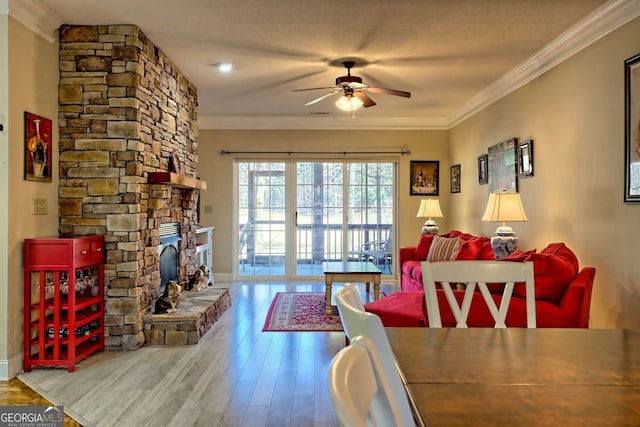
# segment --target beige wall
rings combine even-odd
[[[235,151],[309,151],[330,152],[343,150],[352,151],[400,151],[405,148],[411,151],[411,155],[383,155],[374,158],[399,162],[399,186],[397,193],[399,200],[399,218],[398,237],[400,246],[414,245],[418,241],[419,231],[424,220],[416,216],[421,197],[409,195],[409,165],[411,160],[439,160],[441,169],[440,176],[440,200],[445,217],[437,222],[442,229],[447,230],[449,208],[449,179],[447,131],[307,131],[293,130],[235,131],[201,130],[199,137],[199,176],[208,183],[208,189],[201,193],[201,224],[214,226],[214,271],[218,277],[231,277],[234,238],[233,221],[233,164],[235,155],[220,155],[220,150]],[[212,214],[205,213],[209,205]],[[255,159],[259,156],[244,156]],[[309,156],[316,159],[321,155]]]
[[[564,242],[575,251],[582,266],[594,266],[597,270],[591,309],[591,326],[597,328],[640,328],[640,264],[637,260],[636,242],[640,240],[640,205],[623,204],[624,115],[623,60],[640,52],[640,19],[636,19],[577,54],[565,62],[447,132],[433,131],[231,131],[201,130],[199,175],[209,183],[209,189],[202,194],[202,207],[211,206],[212,214],[202,214],[202,224],[216,226],[214,248],[216,273],[231,274],[233,239],[233,208],[232,157],[219,155],[220,149],[259,151],[303,150],[366,149],[395,149],[407,145],[413,154],[400,158],[399,207],[399,246],[415,245],[421,221],[415,217],[420,198],[408,196],[408,166],[410,160],[441,160],[440,196],[445,218],[439,222],[442,231],[456,229],[490,236],[498,225],[480,221],[488,196],[488,186],[477,184],[477,159],[489,146],[512,137],[534,139],[535,176],[520,181],[520,190],[529,222],[511,224],[520,238],[520,248],[541,250],[551,242]],[[458,194],[449,194],[449,165],[461,163],[462,191]]]
[[[9,104],[8,125],[5,131],[8,138],[8,188],[5,193],[0,189],[0,195],[8,204],[7,263],[6,275],[0,276],[0,294],[8,296],[0,301],[0,311],[6,313],[6,325],[0,324],[0,329],[6,337],[6,354],[0,354],[0,360],[9,360],[8,373],[9,377],[22,369],[23,305],[23,240],[27,238],[56,236],[58,223],[58,167],[54,166],[52,183],[41,183],[24,180],[24,112],[28,111],[53,120],[53,165],[58,164],[57,87],[58,78],[57,57],[57,45],[44,40],[10,17],[8,23],[9,60],[8,65],[9,87]],[[48,215],[32,215],[32,202],[34,198],[47,199]]]
[[[463,174],[462,193],[452,196],[452,205],[462,207],[453,211],[452,223],[461,229],[489,235],[497,225],[479,221],[489,188],[477,184],[475,176],[477,156],[486,151],[488,146],[512,137],[534,140],[534,177],[520,181],[520,192],[529,222],[511,224],[520,238],[520,247],[542,249],[550,242],[564,242],[575,251],[582,266],[589,265],[597,269],[591,307],[591,328],[618,327],[623,328],[640,327],[640,267],[637,244],[640,239],[640,205],[624,204],[624,60],[640,52],[640,19],[636,19],[490,107],[451,130],[451,161],[461,163]]]
[[[9,109],[8,94],[8,16],[0,14],[0,122],[4,130],[0,132],[0,380],[8,378],[8,338],[6,333],[8,326],[7,308],[9,304],[8,295],[7,239],[8,229],[8,203],[9,157],[8,134],[8,113]]]

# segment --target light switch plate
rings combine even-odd
[[[48,211],[47,203],[47,199],[38,198],[34,198],[33,201],[33,215],[47,215]]]

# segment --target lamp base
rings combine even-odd
[[[426,220],[422,228],[422,234],[436,235],[439,232],[439,228],[434,220]]]
[[[518,238],[510,227],[506,226],[500,226],[491,238],[491,245],[494,253],[495,259],[505,258],[514,252],[518,246]]]

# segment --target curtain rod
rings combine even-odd
[[[412,152],[408,150],[396,151],[334,151],[336,152],[324,151],[320,152],[316,151],[233,151],[221,150],[220,153],[222,155],[239,154],[286,154],[290,155],[295,154],[311,154],[320,155],[324,154],[335,155],[342,154],[342,155],[383,154],[393,154],[408,155]]]

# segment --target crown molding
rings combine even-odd
[[[8,15],[15,19],[24,25],[32,31],[51,43],[55,42],[54,32],[63,24],[62,20],[56,15],[36,0],[3,0],[7,5]],[[0,9],[2,5],[0,2]]]
[[[253,117],[231,116],[201,116],[198,120],[199,129],[226,129],[230,130],[247,129],[325,129],[330,130],[337,129],[396,130],[422,130],[447,129],[447,123],[443,118],[383,117],[371,117],[359,116],[354,117],[329,115],[301,117],[297,116],[281,117],[269,117],[259,116]]]
[[[433,129],[448,129],[460,123],[549,70],[581,50],[640,15],[640,0],[610,0],[556,38],[535,54],[478,93],[448,117],[438,118],[380,118],[358,117],[354,119],[337,120],[335,116],[281,117],[253,117],[219,116],[199,117],[198,124],[201,129],[388,129],[396,130]],[[0,14],[6,13],[51,43],[55,42],[54,31],[64,23],[60,18],[41,4],[38,0],[0,0]]]
[[[640,15],[640,0],[611,0],[600,7],[552,41],[526,61],[517,66],[477,94],[448,118],[448,127],[453,127],[505,96],[516,90],[616,29]]]

